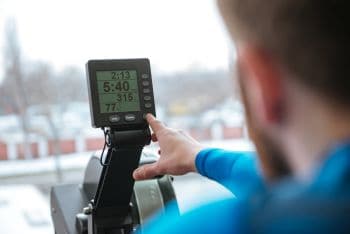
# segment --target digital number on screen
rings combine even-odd
[[[100,112],[103,113],[126,112],[140,111],[140,105],[138,88],[137,75],[136,70],[120,70],[116,71],[97,71],[96,76],[98,84],[98,92],[100,107]]]

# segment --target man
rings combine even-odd
[[[159,142],[161,158],[157,163],[141,167],[133,173],[136,180],[151,178],[159,174],[169,174],[180,175],[190,172],[197,172],[223,184],[233,191],[237,198],[221,201],[203,206],[177,217],[170,212],[152,221],[145,229],[145,233],[333,233],[350,232],[350,138],[350,4],[344,0],[330,0],[326,1],[312,0],[220,0],[219,6],[229,32],[236,45],[238,58],[239,80],[250,136],[256,146],[259,164],[249,155],[217,149],[207,149],[184,133],[166,127],[152,116],[148,114],[147,119],[154,133],[153,140]]]

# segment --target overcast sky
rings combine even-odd
[[[69,65],[83,66],[88,59],[109,58],[150,57],[153,68],[159,71],[170,72],[181,70],[194,66],[205,67],[209,69],[227,68],[231,50],[230,42],[218,13],[214,0],[77,0],[0,0],[0,42],[3,48],[4,21],[12,16],[17,22],[18,30],[23,52],[26,59],[49,61],[57,70]]]

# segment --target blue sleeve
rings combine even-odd
[[[260,189],[264,186],[262,177],[258,169],[258,165],[256,157],[253,152],[234,152],[221,149],[209,148],[211,149],[204,149],[197,155],[195,163],[197,169],[200,174],[218,182],[226,187],[234,193],[238,197],[248,193],[254,190]]]
[[[180,216],[175,213],[178,213],[169,211],[162,215],[155,217],[143,227],[142,234],[177,234],[181,233],[202,234],[209,234],[218,233],[222,234],[237,233],[245,233],[244,229],[246,228],[246,208],[236,199],[229,199],[208,204],[192,210]]]

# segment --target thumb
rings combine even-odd
[[[156,176],[160,174],[160,172],[158,169],[158,163],[156,162],[154,163],[145,165],[138,168],[133,172],[133,178],[136,180],[142,180],[154,178]]]

